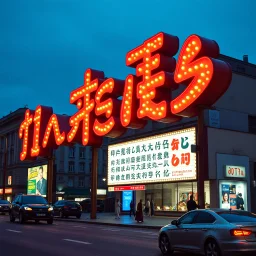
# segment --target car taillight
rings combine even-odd
[[[67,209],[68,209],[68,206],[65,206],[62,208]]]
[[[252,231],[239,229],[233,229],[235,230],[231,230],[231,235],[234,236],[250,236],[252,233]]]

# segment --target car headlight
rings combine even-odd
[[[25,210],[28,211],[32,211],[32,208],[28,207],[24,207]]]
[[[51,208],[48,208],[48,211],[53,211],[53,207],[49,207]]]
[[[1,208],[2,208],[1,204],[0,207]]]

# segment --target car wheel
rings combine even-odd
[[[75,216],[77,217],[75,218],[80,219],[81,218],[81,214]]]
[[[162,234],[160,238],[159,245],[161,251],[163,255],[170,255],[174,252],[170,249],[170,242],[168,236],[166,234]]]
[[[20,211],[19,216],[19,223],[22,224],[24,223],[24,218],[22,213]]]
[[[47,224],[53,224],[53,219],[49,219],[48,221],[47,219]]]
[[[10,222],[15,222],[15,218],[10,212],[9,218],[10,216]]]
[[[214,255],[215,256],[219,256],[221,255],[220,250],[218,246],[218,245],[215,240],[211,239],[207,241],[205,245],[205,256],[210,256]]]

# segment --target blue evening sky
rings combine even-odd
[[[55,113],[65,114],[73,114],[76,110],[75,106],[69,105],[69,95],[72,90],[82,85],[84,71],[89,67],[104,71],[107,77],[125,78],[133,70],[125,66],[125,56],[128,51],[139,45],[146,39],[161,31],[180,37],[180,47],[186,38],[193,33],[216,40],[219,44],[222,54],[241,59],[244,54],[249,54],[249,62],[256,64],[256,20],[254,16],[256,8],[256,0],[90,0],[0,0],[0,118],[5,115],[27,104],[29,108],[33,109],[39,104],[53,107]]]

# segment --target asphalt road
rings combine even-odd
[[[44,222],[37,224],[34,222],[30,222],[23,224],[9,222],[9,216],[0,216],[0,247],[1,255],[12,256],[20,255],[55,256],[104,256],[122,255],[123,256],[139,256],[143,255],[150,256],[160,256],[161,254],[158,248],[157,241],[158,231],[156,230],[108,226],[60,221],[55,221],[53,225],[48,225]],[[180,255],[189,255],[187,254],[177,254]]]

